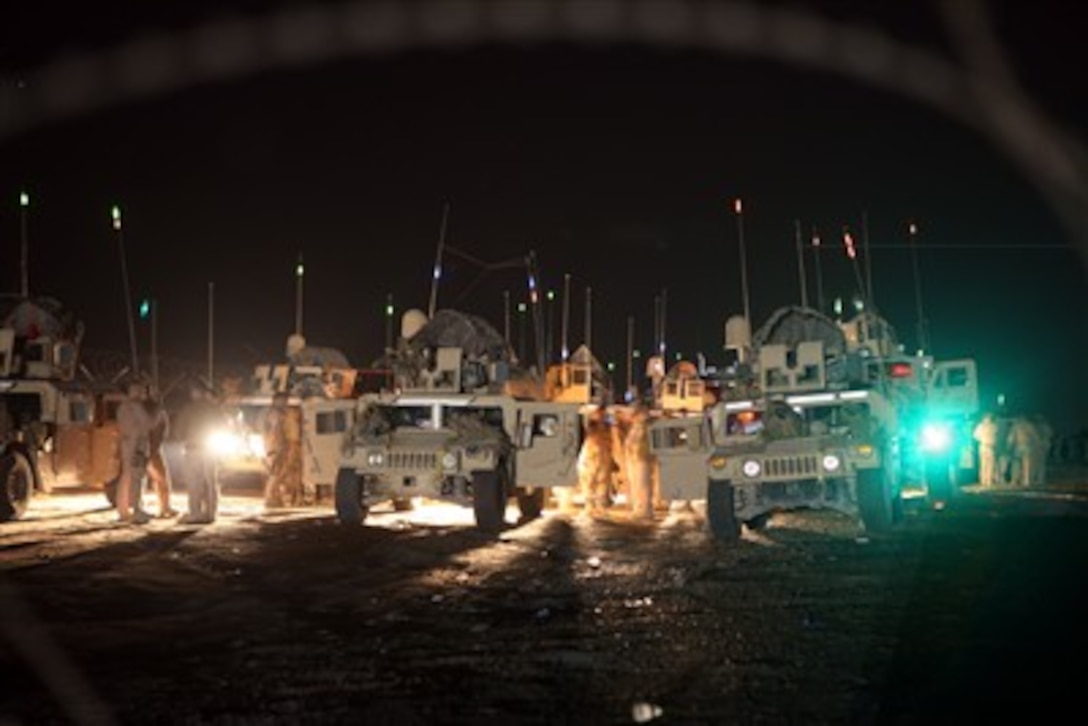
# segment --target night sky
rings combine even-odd
[[[42,65],[79,51],[93,58],[143,33],[184,33],[234,7],[243,27],[268,29],[268,6],[260,3],[187,3],[172,9],[103,3],[79,10],[49,1],[19,8],[0,31],[0,223],[5,289],[18,290],[21,188],[33,195],[29,217],[30,291],[60,298],[86,321],[89,349],[128,351],[118,240],[110,226],[109,205],[123,206],[125,250],[133,297],[158,300],[160,353],[200,363],[207,356],[208,282],[214,282],[216,365],[228,368],[280,357],[295,320],[295,261],[305,259],[304,333],[311,344],[340,347],[357,366],[368,366],[384,346],[386,295],[398,309],[427,306],[444,203],[450,203],[446,244],[497,267],[487,271],[448,252],[437,304],[482,314],[502,330],[504,290],[515,304],[525,299],[525,270],[497,265],[537,252],[543,286],[561,293],[564,273],[571,275],[569,345],[583,342],[585,288],[592,287],[592,348],[623,377],[628,315],[636,320],[636,348],[653,346],[655,297],[667,290],[667,349],[720,361],[724,319],[742,310],[735,197],[743,197],[748,284],[755,327],[778,306],[801,302],[793,225],[803,224],[808,301],[815,305],[817,285],[809,239],[817,228],[825,299],[855,294],[855,275],[840,247],[844,224],[860,239],[867,222],[874,299],[910,348],[915,345],[916,299],[906,224],[916,221],[922,299],[936,355],[977,357],[987,403],[1002,391],[1014,407],[1045,413],[1061,426],[1085,425],[1088,397],[1081,373],[1088,351],[1088,301],[1084,255],[1046,196],[998,144],[933,107],[810,65],[784,62],[767,54],[725,54],[681,43],[627,42],[637,30],[604,41],[436,42],[424,23],[386,51],[276,64],[260,41],[252,71],[52,117],[22,113],[41,101]],[[993,20],[1024,90],[1056,121],[1082,138],[1088,123],[1084,49],[1064,4],[1005,3]],[[753,3],[760,11],[797,7],[831,21],[858,21],[906,42],[949,55],[939,16],[928,3],[821,3]],[[604,3],[622,12],[714,4]],[[311,4],[323,8],[359,7],[359,3]],[[562,305],[552,311],[558,340]],[[516,313],[511,342],[520,344]],[[137,330],[146,356],[145,323]]]

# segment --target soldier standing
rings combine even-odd
[[[148,395],[148,387],[141,383],[134,383],[129,386],[127,397],[118,405],[117,416],[120,450],[120,473],[116,494],[116,508],[120,521],[139,524],[147,523],[151,517],[143,510],[142,501],[144,478],[148,470],[150,451],[150,433],[153,421],[145,405]]]
[[[626,466],[626,478],[633,517],[639,519],[652,519],[656,501],[653,472],[655,461],[650,449],[649,430],[649,413],[642,404],[637,404],[631,414],[628,429],[623,442],[624,454],[623,458]]]
[[[611,504],[612,476],[614,463],[611,450],[612,436],[607,423],[603,407],[599,407],[587,417],[585,436],[578,458],[577,466],[580,486],[585,496],[586,508],[592,512],[598,512],[607,508]]]
[[[223,416],[211,392],[197,380],[190,383],[189,399],[180,409],[171,431],[167,449],[167,457],[172,477],[187,489],[190,512],[181,518],[181,523],[213,523],[217,515],[219,493],[214,457],[207,440],[209,434],[223,423]]]
[[[979,458],[979,484],[985,487],[994,486],[997,481],[996,462],[997,424],[992,414],[986,413],[973,430],[973,437],[978,444]]]
[[[296,407],[288,407],[288,396],[283,392],[274,395],[272,406],[265,421],[264,439],[269,465],[269,472],[265,488],[265,507],[276,508],[286,506],[296,506],[302,503],[301,460],[301,411]]]
[[[163,454],[164,441],[169,432],[170,423],[168,414],[159,395],[155,394],[148,398],[145,403],[151,423],[149,434],[149,447],[147,475],[154,485],[159,503],[159,516],[163,518],[173,517],[179,514],[172,507],[170,502],[171,486]]]

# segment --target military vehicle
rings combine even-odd
[[[706,500],[708,524],[713,535],[726,540],[739,536],[741,523],[757,529],[776,511],[807,508],[833,509],[858,518],[868,530],[879,531],[889,528],[901,514],[903,486],[914,477],[926,483],[924,472],[934,469],[926,460],[949,461],[942,455],[934,455],[923,442],[927,413],[965,412],[978,403],[976,372],[973,360],[934,362],[932,358],[904,356],[888,323],[870,313],[843,324],[807,308],[780,308],[749,341],[727,340],[727,346],[743,351],[731,375],[718,386],[719,399],[703,416],[661,417],[651,425],[651,448],[658,462],[663,499]],[[947,496],[947,490],[933,486],[931,496]]]
[[[478,528],[491,532],[503,527],[508,499],[515,495],[523,520],[539,516],[552,487],[571,487],[577,483],[576,463],[581,440],[581,412],[585,402],[548,400],[544,383],[521,371],[506,341],[483,319],[453,310],[439,310],[431,320],[416,310],[405,314],[399,344],[390,356],[394,382],[393,389],[359,398],[355,423],[344,450],[336,483],[336,511],[341,523],[362,524],[374,503],[419,498],[449,501],[472,506]],[[588,384],[590,372],[568,373],[564,377]]]
[[[6,296],[0,300],[0,522],[22,517],[35,493],[66,486],[103,486],[117,475],[119,464],[117,453],[116,405],[111,405],[110,388],[101,389],[76,380],[82,327],[58,301],[47,297]]]
[[[211,433],[213,449],[216,453],[218,475],[222,481],[255,477],[263,480],[270,474],[266,447],[266,421],[279,395],[285,406],[298,414],[301,423],[299,447],[300,475],[299,487],[306,502],[331,501],[342,450],[354,420],[357,397],[369,374],[385,373],[355,369],[337,349],[307,346],[304,338],[293,334],[288,340],[286,362],[262,364],[256,366],[250,379],[238,391],[223,397],[221,404],[229,423],[227,428]]]

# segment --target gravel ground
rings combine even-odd
[[[1088,552],[1088,488],[1078,473],[1040,491],[968,491],[940,510],[910,507],[904,522],[887,536],[869,536],[840,515],[823,512],[781,514],[734,545],[709,540],[700,511],[661,512],[654,523],[632,523],[621,510],[599,518],[548,511],[539,520],[489,536],[472,529],[470,511],[430,504],[411,512],[375,512],[365,527],[341,527],[327,507],[264,512],[258,499],[244,493],[226,497],[218,523],[201,527],[159,519],[143,527],[119,525],[96,493],[66,494],[35,501],[28,518],[0,526],[0,724],[90,723],[223,724],[351,724],[522,723],[833,724],[974,722],[1006,717],[1014,707],[1030,708],[1034,718],[1063,714],[1086,684],[1079,658],[1088,642],[1082,622]]]

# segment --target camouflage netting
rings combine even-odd
[[[83,334],[83,324],[75,318],[74,314],[55,299],[43,296],[28,298],[16,295],[3,295],[0,299],[0,326],[7,328],[12,328],[17,336],[27,338],[35,338],[39,336],[48,336],[57,340],[68,340],[79,343]]]
[[[288,360],[292,365],[301,366],[316,366],[332,368],[351,368],[349,361],[343,352],[335,348],[312,346],[305,346],[293,354],[288,356]]]
[[[493,326],[481,317],[453,310],[440,310],[407,342],[407,346],[417,351],[427,348],[442,347],[460,347],[468,357],[496,361],[513,361],[515,357],[508,343]]]
[[[844,334],[834,321],[814,309],[797,306],[779,308],[754,334],[752,340],[753,348],[757,350],[764,344],[785,344],[793,348],[802,341],[823,340],[825,355],[832,357],[845,355],[847,348]]]

